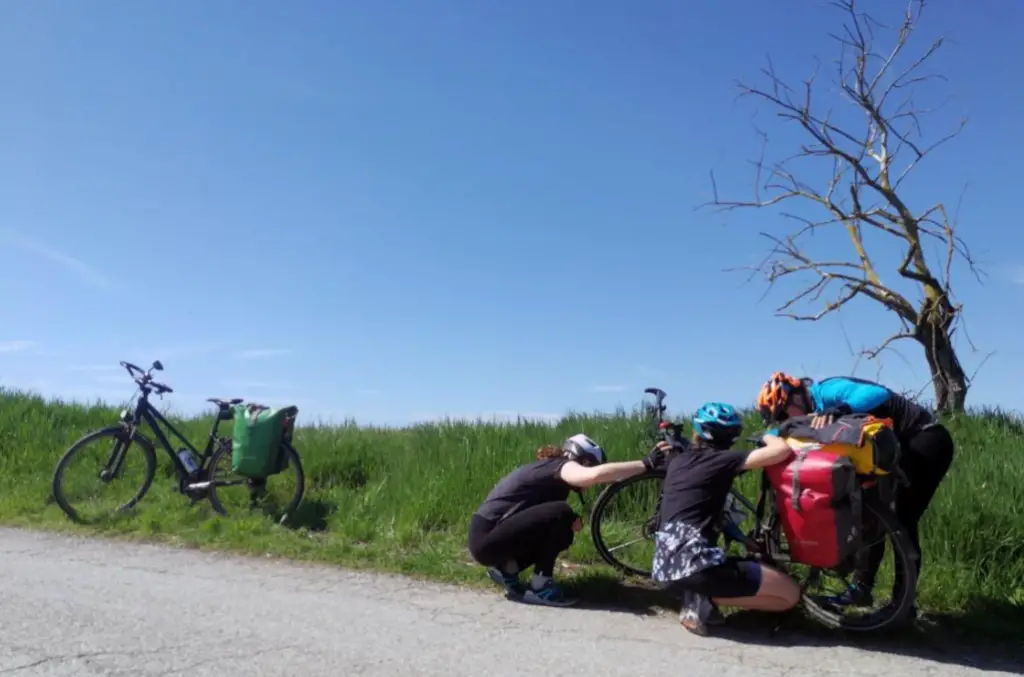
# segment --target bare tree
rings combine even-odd
[[[758,174],[753,201],[722,201],[712,172],[713,205],[728,210],[743,208],[781,208],[783,216],[799,224],[784,236],[762,233],[771,243],[771,251],[753,271],[766,277],[769,290],[784,279],[800,281],[799,290],[777,309],[777,315],[805,321],[817,321],[839,311],[854,299],[870,299],[898,317],[900,329],[861,355],[874,359],[899,340],[912,339],[923,348],[932,378],[938,410],[963,411],[970,382],[954,347],[955,332],[961,323],[962,305],[954,300],[951,278],[954,261],[962,261],[980,282],[979,272],[965,242],[957,235],[955,221],[941,201],[916,212],[901,194],[901,185],[919,164],[941,145],[957,136],[967,123],[963,119],[954,130],[929,144],[922,141],[920,118],[929,111],[915,103],[915,87],[942,76],[924,74],[924,67],[944,42],[940,37],[914,58],[904,53],[926,3],[915,0],[908,6],[891,48],[883,52],[874,47],[874,30],[887,27],[855,7],[856,0],[833,1],[847,16],[841,34],[829,34],[840,44],[834,93],[846,104],[843,116],[820,108],[817,89],[818,69],[794,91],[777,75],[770,61],[762,71],[768,82],[762,89],[739,83],[741,94],[768,103],[780,119],[796,125],[807,138],[797,153],[779,162],[766,162],[764,154],[754,163]],[[867,232],[900,244],[901,256],[895,274],[920,293],[914,300],[884,282],[865,241]],[[822,261],[806,251],[806,240],[822,230],[842,228],[852,247],[850,257]],[[941,251],[937,267],[930,264],[923,245],[936,242]],[[800,178],[794,166],[799,161],[818,163],[817,170]],[[795,309],[802,303],[815,308],[803,315]],[[810,208],[794,214],[792,202]],[[809,218],[806,214],[816,210],[822,217]]]

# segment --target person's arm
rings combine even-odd
[[[574,461],[569,461],[560,468],[560,477],[567,483],[576,488],[585,489],[596,485],[609,483],[642,474],[647,468],[642,460],[606,463],[595,467],[586,467]]]
[[[752,451],[747,455],[742,467],[747,470],[772,466],[787,460],[792,453],[792,449],[782,438],[772,435],[765,435],[762,440],[765,445]]]

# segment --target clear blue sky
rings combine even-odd
[[[746,406],[772,370],[785,369],[819,377],[850,372],[853,362],[842,328],[857,348],[894,330],[892,320],[867,301],[818,326],[772,317],[783,297],[722,269],[756,263],[765,249],[756,232],[788,228],[775,211],[720,215],[694,207],[710,197],[709,169],[732,197],[749,198],[757,125],[769,132],[774,156],[792,152],[801,139],[752,101],[735,101],[737,77],[756,83],[767,54],[792,82],[808,74],[813,55],[832,60],[840,16],[823,2],[803,0],[686,3],[561,0],[390,2],[297,1],[6,2],[0,2],[0,143],[0,384],[68,397],[124,400],[132,390],[117,361],[163,359],[175,409],[194,412],[210,394],[299,404],[305,415],[397,423],[444,414],[547,414],[631,406],[648,384],[669,390],[674,411],[715,398]],[[983,287],[960,270],[958,289],[979,354],[961,347],[969,371],[992,349],[968,402],[1024,409],[1019,315],[1024,307],[1024,233],[1019,226],[1022,91],[1002,75],[1024,58],[1019,32],[1024,4],[994,2],[930,4],[915,49],[939,34],[950,40],[933,64],[950,79],[929,90],[930,102],[949,99],[924,125],[934,135],[968,114],[968,129],[921,168],[907,195],[916,209],[942,199],[953,209],[966,182],[961,231],[990,275]],[[886,361],[881,380],[896,388],[919,388],[928,378],[921,351],[909,343]],[[823,256],[847,256],[842,239],[830,239]],[[891,21],[900,3],[875,1]]]

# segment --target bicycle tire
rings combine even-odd
[[[156,458],[152,445],[137,432],[130,434],[124,426],[114,425],[91,432],[78,439],[63,455],[55,468],[50,491],[55,501],[68,518],[77,523],[86,523],[67,500],[62,489],[62,481],[64,474],[73,458],[83,449],[91,443],[106,437],[115,438],[115,444],[119,442],[126,445],[125,454],[131,451],[133,445],[141,449],[146,465],[146,471],[143,483],[132,499],[118,507],[112,514],[127,512],[143,499],[152,485],[156,469]]]
[[[650,569],[639,569],[617,559],[606,543],[601,533],[602,519],[609,504],[622,490],[639,482],[654,480],[663,481],[666,475],[665,470],[654,470],[622,480],[607,485],[598,496],[591,511],[590,522],[591,537],[598,553],[605,562],[623,574],[649,578],[652,573]]]
[[[884,538],[889,536],[889,545],[893,550],[894,556],[900,558],[904,575],[903,595],[899,601],[894,600],[893,610],[883,614],[884,609],[868,614],[862,618],[874,620],[851,620],[843,615],[830,612],[814,601],[812,597],[804,593],[802,599],[804,608],[813,618],[827,627],[863,633],[876,633],[904,621],[914,605],[918,580],[916,566],[914,561],[919,555],[905,529],[891,510],[876,500],[865,497],[864,506],[880,523]]]
[[[284,442],[284,446],[288,457],[288,466],[294,468],[296,475],[296,492],[281,514],[279,522],[284,522],[298,507],[304,496],[304,471],[299,454],[291,444]],[[208,467],[210,472],[209,497],[213,509],[218,513],[224,516],[229,516],[229,512],[224,506],[217,494],[217,486],[215,473],[221,461],[232,454],[232,446],[228,444],[223,444],[213,456]],[[230,458],[227,459],[230,465]]]

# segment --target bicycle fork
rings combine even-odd
[[[126,456],[132,442],[133,431],[129,430],[125,439],[118,438],[115,442],[107,462],[99,475],[101,481],[109,483],[120,476],[123,469]]]

